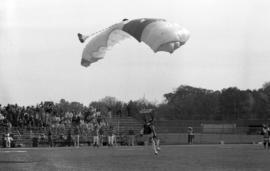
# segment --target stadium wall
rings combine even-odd
[[[227,144],[250,144],[257,143],[262,141],[262,136],[258,135],[254,135],[236,134],[203,134],[197,133],[196,135],[195,133],[194,144],[218,144],[222,143]],[[161,140],[161,143],[167,145],[186,144],[187,144],[187,134],[183,133],[162,133],[158,135]]]

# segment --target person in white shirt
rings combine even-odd
[[[11,147],[11,141],[13,141],[13,139],[10,135],[9,133],[8,133],[5,138],[6,143],[6,147],[9,148]]]

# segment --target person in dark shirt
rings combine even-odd
[[[100,143],[100,125],[97,123],[95,123],[93,133],[93,146],[95,147],[99,147]]]
[[[193,128],[192,127],[188,127],[188,144],[193,144],[194,135]]]
[[[108,130],[108,146],[111,147],[115,144],[114,143],[115,136],[113,130],[114,132],[113,127],[114,126],[110,126]]]
[[[74,136],[75,140],[74,143],[75,147],[79,148],[78,147],[80,146],[80,140],[79,142],[80,136],[80,130],[79,126],[75,126],[74,129]]]
[[[76,124],[79,125],[80,125],[80,118],[79,114],[76,118]]]
[[[102,147],[104,142],[104,140],[103,142],[104,134],[104,130],[102,126],[101,126],[99,130],[99,141],[100,141],[99,143]]]
[[[51,129],[49,129],[48,132],[48,142],[50,147],[53,147],[53,138]]]
[[[77,116],[76,118],[75,114],[73,114],[72,119],[72,124],[74,127],[77,123]]]
[[[268,150],[269,148],[269,139],[270,131],[269,127],[264,124],[262,128],[261,134],[263,135],[263,142],[264,148]]]
[[[68,130],[67,139],[66,141],[68,146],[71,146],[73,143],[71,132],[71,130]]]
[[[154,153],[157,155],[160,150],[160,145],[159,147],[160,142],[159,137],[158,139],[154,124],[153,123],[153,119],[152,119],[148,121],[144,124],[142,129],[140,133],[142,137],[144,135],[146,138],[146,143],[148,143],[149,139],[152,143],[153,149],[154,149]]]
[[[135,142],[134,144],[135,140],[135,134],[133,130],[129,130],[128,133],[128,145],[130,146],[134,146]]]

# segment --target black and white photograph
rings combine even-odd
[[[0,0],[0,171],[160,171],[270,171],[270,47],[270,1],[263,0],[98,0]]]

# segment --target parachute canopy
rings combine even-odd
[[[120,41],[130,37],[134,37],[138,42],[143,42],[149,46],[154,52],[163,51],[167,52],[172,53],[181,46],[184,45],[189,38],[190,34],[188,30],[174,23],[171,23],[163,19],[150,19],[145,18],[141,19],[129,20],[125,19],[118,23],[113,25],[108,28],[97,33],[91,38],[83,50],[81,64],[84,66],[88,66],[93,63],[103,58],[105,54],[108,49],[116,44]],[[91,36],[87,36],[80,34],[78,34],[80,41],[83,42]]]

